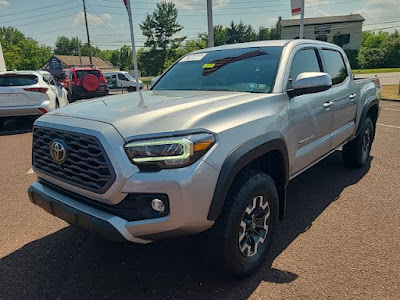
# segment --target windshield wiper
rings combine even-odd
[[[229,64],[239,61],[259,56],[263,55],[267,55],[268,53],[259,49],[256,50],[251,52],[249,52],[244,54],[236,57],[228,57],[212,61],[213,62],[209,63],[215,65],[211,68],[205,68],[203,71],[202,76],[207,76],[213,73],[223,67]]]

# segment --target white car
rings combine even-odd
[[[58,85],[50,73],[46,71],[9,71],[5,72],[0,72],[0,129],[4,123],[5,119],[14,117],[25,116],[39,116],[47,113],[61,107],[68,105],[67,92],[61,85]]]
[[[114,72],[103,72],[104,77],[106,78],[108,83],[107,84],[110,89],[117,88],[123,88],[127,90],[128,90],[128,92],[136,91],[136,81],[134,77],[129,73],[125,71],[116,71]],[[143,83],[140,79],[139,82],[140,89],[143,89]]]

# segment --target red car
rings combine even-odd
[[[66,69],[61,73],[60,80],[68,92],[68,98],[70,102],[72,102],[80,98],[89,98],[108,95],[109,89],[108,91],[107,81],[100,70],[95,68],[85,67],[79,67]]]

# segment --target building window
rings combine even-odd
[[[327,36],[325,35],[318,35],[320,36],[316,36],[316,40],[327,42]]]
[[[335,44],[341,47],[344,45],[349,43],[350,41],[350,34],[342,34],[338,33],[340,34],[335,34],[332,41]]]

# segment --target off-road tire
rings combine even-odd
[[[254,272],[261,265],[270,249],[278,219],[279,204],[277,190],[274,181],[265,173],[257,171],[251,171],[241,175],[234,182],[226,200],[221,214],[212,228],[209,232],[207,239],[207,255],[210,255],[209,262],[213,263],[220,271],[231,276],[240,277],[248,275]],[[268,202],[269,214],[264,223],[268,223],[268,230],[264,231],[266,235],[263,243],[258,243],[258,251],[254,252],[253,256],[248,257],[241,251],[240,241],[241,233],[243,233],[242,224],[246,214],[246,209],[254,203],[254,199],[260,196]]]
[[[367,162],[369,157],[372,145],[374,139],[375,131],[374,125],[371,119],[368,116],[364,121],[359,134],[355,139],[348,143],[343,147],[342,156],[344,163],[346,167],[360,168],[364,166]]]

